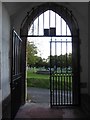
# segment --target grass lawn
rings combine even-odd
[[[28,78],[41,79],[49,79],[49,75],[40,74],[36,74],[35,72],[28,70],[27,73],[27,78]]]
[[[37,74],[29,70],[27,72],[27,86],[30,87],[35,87],[44,88],[48,88],[49,90],[50,86],[50,82],[49,75]]]
[[[45,88],[49,89],[50,87],[50,75],[38,74],[32,71],[33,70],[28,70],[27,73],[27,87],[32,87]],[[62,84],[62,88],[60,85],[59,88],[66,89],[70,90],[71,89],[72,79],[71,81],[72,78],[67,77],[67,81],[64,82],[65,78],[65,75],[64,77],[65,74],[62,74],[62,83],[61,82],[61,80],[59,84],[61,84]],[[54,81],[54,89],[55,89],[57,85],[58,88],[58,79],[56,83],[56,81],[55,78],[56,80],[55,76],[54,79],[51,81]]]

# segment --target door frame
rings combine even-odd
[[[21,60],[22,52],[22,41],[21,39],[14,29],[12,31],[11,49],[11,79],[10,83],[11,97],[11,117],[13,120],[18,110],[21,105],[21,92],[22,94],[21,90],[22,86],[21,88],[22,74],[22,67],[21,69],[22,65],[22,58]]]
[[[73,100],[75,104],[73,105],[77,106],[75,105],[80,105],[80,100],[81,102],[80,97],[80,48],[79,31],[79,27],[77,22],[71,11],[67,8],[61,5],[59,5],[56,3],[51,3],[47,2],[49,3],[43,3],[43,4],[31,9],[31,11],[27,12],[27,14],[23,20],[21,24],[20,31],[20,36],[23,42],[22,41],[23,52],[22,50],[23,55],[22,60],[23,58],[23,67],[22,65],[23,71],[21,72],[23,72],[22,89],[22,104],[24,104],[26,100],[25,99],[25,88],[26,90],[25,82],[26,76],[25,78],[26,66],[26,47],[27,37],[31,37],[28,34],[28,30],[30,26],[35,19],[37,17],[41,14],[47,10],[51,9],[52,10],[62,17],[67,23],[71,31],[73,46],[72,44],[72,49],[73,53],[74,53],[72,57],[74,61],[73,65],[73,69],[74,73],[75,73],[73,77],[74,81],[73,84],[74,88],[75,88],[73,92],[75,92],[76,93],[74,97],[73,96],[74,100]],[[67,11],[67,15],[66,17],[66,13]],[[74,80],[77,79],[77,81]],[[72,22],[72,26],[71,24]]]

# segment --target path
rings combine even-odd
[[[31,88],[27,88],[27,92],[29,96],[30,99],[31,97],[31,102],[36,103],[48,103],[49,105],[50,101],[50,90],[48,89],[39,88],[29,87]]]

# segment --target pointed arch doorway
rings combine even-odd
[[[47,3],[45,4],[44,4],[32,9],[31,11],[27,13],[27,15],[23,21],[21,25],[21,34],[23,49],[23,59],[22,63],[23,67],[23,70],[22,89],[23,87],[22,92],[24,93],[22,96],[22,101],[24,104],[25,100],[25,81],[26,61],[26,45],[27,37],[49,37],[50,41],[50,60],[49,58],[50,64],[50,103],[51,107],[56,106],[70,106],[79,105],[80,103],[80,90],[79,84],[80,80],[79,61],[79,29],[76,20],[72,14],[73,13],[66,8],[62,6],[58,5],[54,3]],[[48,17],[46,18],[47,20],[46,28],[45,25],[45,16],[44,16],[46,13],[47,12]],[[37,27],[36,31],[38,32],[35,32],[35,28],[34,24],[36,19],[37,19]],[[28,34],[29,27],[32,31],[31,34]],[[42,24],[39,20],[41,19],[39,19],[42,14]],[[53,25],[50,24],[52,23]],[[48,27],[47,25],[48,23]]]

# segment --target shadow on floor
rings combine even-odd
[[[60,108],[58,109],[54,108],[50,108],[49,101],[49,90],[44,89],[42,90],[43,89],[31,88],[33,89],[28,88],[28,94],[32,95],[31,96],[31,100],[29,101],[27,101],[27,103],[25,105],[21,106],[15,118],[17,119],[17,118],[21,119],[20,118],[24,119],[25,118],[30,118],[28,119],[35,118],[41,118],[39,119],[44,118],[56,118],[54,119],[59,118],[76,118],[74,119],[79,118],[86,118],[86,116],[84,112],[79,108]]]
[[[42,103],[44,104],[42,104],[32,103],[26,103],[25,105],[20,108],[15,118],[86,118],[85,114],[81,110],[80,108],[60,108],[62,109],[50,108],[51,107],[47,104]]]

